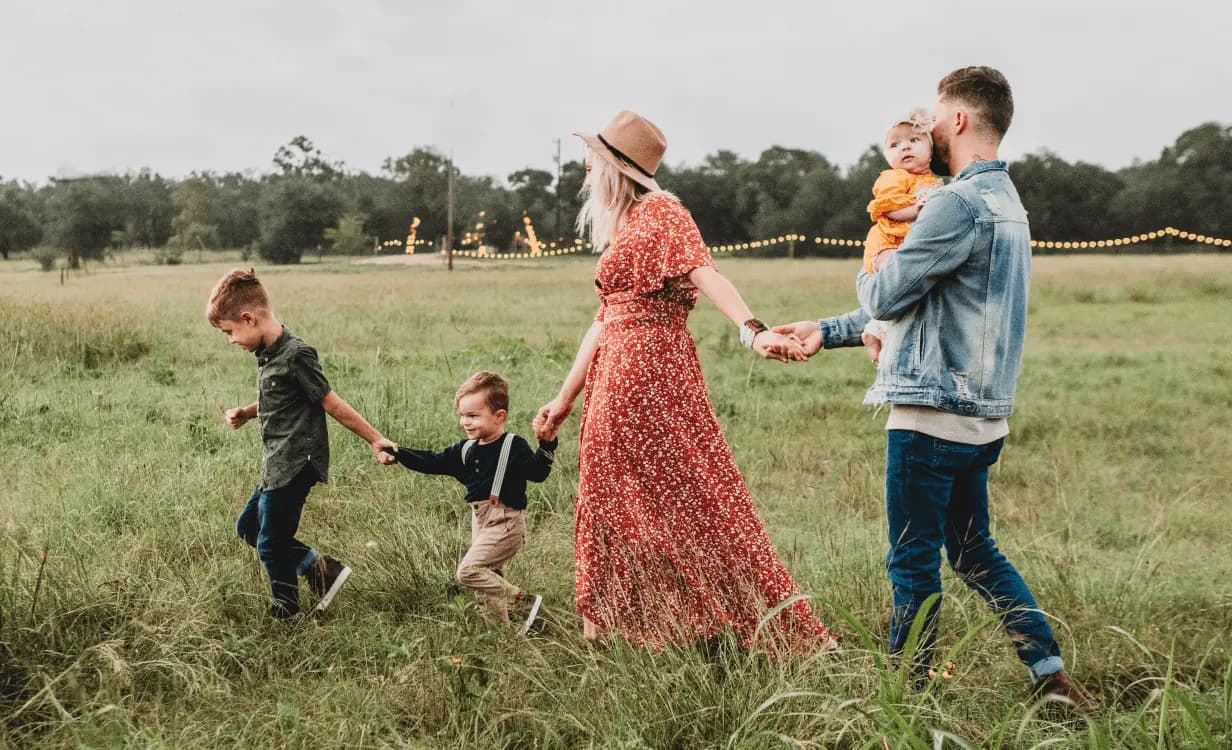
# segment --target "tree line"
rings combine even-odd
[[[490,176],[467,176],[435,149],[418,148],[401,157],[386,159],[377,175],[354,171],[326,158],[309,139],[300,135],[278,150],[267,174],[199,172],[175,181],[149,171],[51,180],[45,185],[0,180],[0,255],[32,250],[42,259],[104,259],[109,252],[135,247],[157,248],[157,258],[175,263],[186,249],[244,248],[273,263],[296,263],[307,253],[368,254],[383,240],[404,240],[412,217],[419,217],[418,238],[436,241],[446,234],[448,182],[452,171],[455,196],[455,247],[486,245],[499,251],[516,248],[524,231],[523,214],[531,217],[540,240],[572,242],[584,170],[580,161],[562,163],[558,174],[530,167],[513,172],[502,182]],[[1155,159],[1114,171],[1081,161],[1071,163],[1045,150],[1011,162],[1010,171],[1030,216],[1034,238],[1045,240],[1094,240],[1131,235],[1168,226],[1219,237],[1232,237],[1232,127],[1210,122],[1184,132]],[[844,169],[816,151],[773,146],[751,161],[725,149],[705,157],[699,165],[662,166],[657,181],[683,199],[710,244],[744,242],[790,233],[862,239],[870,223],[865,209],[876,175],[886,167],[880,148],[874,145]],[[808,245],[806,253],[850,253],[854,249]]]

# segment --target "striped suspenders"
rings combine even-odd
[[[516,436],[511,433],[507,433],[503,436],[501,449],[488,501],[490,505],[498,505],[500,500],[500,494],[506,474],[513,441]],[[471,439],[466,442],[462,449],[462,461],[464,465],[472,448],[477,444],[477,440]]]

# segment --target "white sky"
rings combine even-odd
[[[985,63],[1003,70],[1014,87],[1017,113],[1002,153],[1010,158],[1047,147],[1064,157],[1119,168],[1136,159],[1153,159],[1184,130],[1210,120],[1232,124],[1232,2],[1205,2],[975,2],[689,2],[630,0],[600,3],[545,1],[514,3],[454,1],[241,2],[3,0],[0,10],[0,176],[41,181],[50,176],[148,167],[175,178],[194,170],[268,170],[276,148],[301,132],[348,167],[376,173],[383,159],[428,144],[452,152],[464,173],[499,176],[528,165],[552,170],[553,139],[563,138],[565,160],[582,156],[574,130],[599,130],[618,109],[631,108],[655,121],[669,137],[668,163],[693,163],[723,147],[751,159],[771,144],[812,149],[845,166],[881,137],[886,120],[915,104],[932,104],[937,79],[956,66]]]

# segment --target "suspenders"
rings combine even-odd
[[[488,501],[490,505],[498,505],[500,500],[500,494],[507,470],[510,453],[515,435],[507,432],[502,438],[502,445]],[[464,466],[472,449],[477,443],[477,439],[470,439],[462,446],[461,457]]]

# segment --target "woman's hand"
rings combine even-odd
[[[532,425],[537,439],[542,440],[554,439],[560,426],[569,416],[573,408],[573,401],[558,397],[541,408],[534,419]]]
[[[793,335],[786,335],[769,330],[754,335],[753,348],[755,352],[764,358],[777,360],[785,363],[791,361],[807,361],[808,356],[800,339]]]

